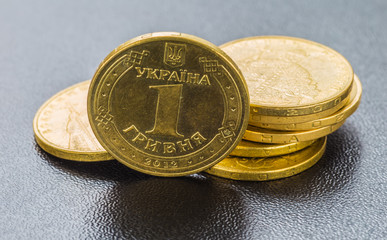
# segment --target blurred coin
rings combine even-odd
[[[353,71],[351,65],[342,55],[330,48],[321,44],[303,39],[280,36],[264,36],[260,37],[253,37],[235,40],[220,46],[239,66],[247,82],[250,94],[250,117],[249,122],[260,122],[272,124],[287,124],[311,121],[331,115],[345,105],[349,97],[353,79]]]
[[[81,161],[100,161],[113,159],[100,144],[92,132],[88,119],[86,106],[88,89],[90,84],[90,80],[72,86],[58,93],[45,102],[36,113],[33,123],[33,128],[37,143],[47,152],[57,157],[70,160]]]
[[[309,130],[319,128],[330,125],[340,122],[344,120],[354,113],[360,104],[361,97],[362,93],[362,87],[359,79],[355,74],[354,78],[354,82],[353,87],[351,91],[350,100],[343,108],[329,116],[324,118],[317,119],[317,120],[300,123],[286,124],[276,124],[256,122],[250,122],[249,124],[259,127],[263,128],[267,128],[277,130],[284,130],[288,131],[295,130]]]
[[[282,155],[287,154],[298,151],[307,147],[311,145],[315,141],[313,140],[293,143],[283,144],[271,144],[254,142],[242,140],[234,150],[229,154],[233,156],[246,157],[268,157]]]
[[[291,154],[274,157],[262,158],[250,158],[228,157],[206,171],[208,173],[217,176],[236,180],[253,181],[264,181],[278,179],[293,176],[313,166],[322,156],[325,150],[327,136],[319,139],[309,147]]]
[[[256,142],[269,143],[280,143],[282,144],[287,143],[307,141],[317,139],[327,135],[335,131],[339,128],[344,124],[345,120],[341,122],[328,126],[316,129],[305,131],[283,131],[267,129],[257,127],[249,125],[244,135],[243,139]]]

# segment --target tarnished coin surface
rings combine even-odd
[[[331,125],[319,128],[306,131],[283,131],[261,128],[249,125],[243,137],[243,139],[256,142],[269,143],[276,143],[281,144],[298,142],[305,141],[314,140],[322,137],[332,133],[341,127],[345,122],[345,120],[341,121],[341,122]]]
[[[282,155],[287,154],[298,151],[307,147],[311,145],[314,141],[314,140],[299,142],[290,143],[284,144],[271,144],[255,142],[243,140],[237,145],[237,147],[229,154],[233,156],[246,157],[268,157]]]
[[[359,79],[355,74],[354,81],[350,96],[349,102],[341,109],[329,116],[312,121],[304,122],[300,123],[286,124],[275,124],[258,122],[250,123],[252,125],[264,128],[279,130],[291,131],[298,130],[310,130],[327,126],[340,122],[346,119],[354,113],[360,104],[361,97],[362,93],[362,87]]]
[[[253,181],[262,181],[273,180],[293,176],[313,166],[323,155],[326,147],[326,141],[327,137],[320,138],[310,146],[300,151],[286,155],[266,158],[250,158],[228,157],[206,171],[208,173],[217,176],[236,180]]]
[[[216,46],[202,39],[190,35],[177,33],[152,33],[135,38],[123,44],[116,49],[101,63],[94,76],[88,93],[88,115],[94,133],[104,148],[118,160],[129,167],[148,174],[160,176],[181,176],[201,171],[215,164],[227,156],[239,142],[246,128],[249,114],[249,101],[247,89],[243,76],[234,62]]]
[[[321,44],[306,40],[297,38],[277,36],[263,36],[246,38],[233,41],[220,46],[239,66],[247,82],[250,94],[251,108],[249,121],[284,124],[310,121],[330,115],[345,105],[351,89],[353,78],[353,70],[348,61],[341,55],[332,49]]]
[[[87,114],[87,96],[90,80],[72,86],[58,93],[45,102],[36,113],[33,123],[33,128],[37,143],[47,152],[57,157],[70,160],[81,161],[100,161],[113,159],[111,155],[103,148],[95,137],[91,129]]]

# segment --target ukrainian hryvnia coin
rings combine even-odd
[[[33,123],[33,127],[37,143],[47,152],[57,157],[70,160],[81,161],[99,161],[113,159],[100,144],[93,134],[88,120],[87,111],[87,96],[90,80],[70,87],[60,92],[55,95],[42,105],[36,114]]]
[[[344,107],[338,111],[327,117],[318,119],[317,120],[300,123],[286,124],[277,124],[263,123],[255,122],[254,125],[259,127],[280,130],[309,130],[323,127],[331,125],[340,122],[344,120],[354,113],[358,107],[360,103],[362,92],[362,88],[361,83],[358,77],[354,74],[354,81],[352,89],[350,95],[350,99],[348,103]]]
[[[266,36],[262,37],[254,37],[236,40],[222,45],[221,48],[237,63],[245,77],[250,93],[250,125],[259,122],[275,124],[286,124],[310,121],[327,116],[335,112],[346,104],[351,89],[353,78],[353,72],[350,64],[344,57],[332,49],[320,44],[307,40],[289,37],[275,36]]]
[[[141,36],[124,43],[107,56],[98,68],[91,83],[88,96],[88,115],[94,133],[104,148],[118,160],[133,169],[149,174],[160,176],[180,176],[194,173],[208,168],[227,156],[239,142],[246,128],[249,114],[249,101],[247,89],[243,76],[233,61],[216,46],[202,39],[190,35],[177,33],[154,33]]]
[[[326,137],[319,139],[309,147],[297,152],[276,157],[262,158],[250,158],[228,157],[206,171],[208,173],[217,176],[236,180],[253,181],[262,181],[278,179],[293,176],[313,166],[322,156],[325,150],[326,144]]]
[[[249,125],[243,137],[245,139],[251,141],[266,143],[276,143],[283,144],[288,143],[305,141],[314,140],[322,137],[334,132],[338,129],[344,124],[345,120],[344,121],[328,126],[324,127],[306,131],[283,131],[267,129],[257,127]]]
[[[235,156],[246,157],[268,157],[282,155],[287,154],[298,151],[307,147],[311,145],[314,141],[314,140],[284,144],[270,144],[254,142],[242,140],[237,146],[229,155]]]

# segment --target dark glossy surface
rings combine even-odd
[[[221,1],[172,1],[161,4],[157,1],[115,1],[110,3],[78,1],[57,3],[52,1],[16,1],[0,2],[0,115],[0,239],[156,239],[160,238],[181,239],[255,239],[260,238],[283,239],[338,239],[381,239],[387,237],[387,163],[387,124],[386,82],[387,70],[387,3],[382,1],[317,1],[313,3],[298,1],[245,2],[242,6],[236,1],[228,3]],[[58,159],[47,154],[36,145],[33,135],[32,120],[39,106],[53,94],[75,83],[90,79],[102,59],[118,45],[133,37],[149,32],[169,30],[197,35],[218,45],[239,38],[257,35],[287,35],[305,38],[325,44],[339,51],[349,60],[364,86],[362,102],[358,110],[339,131],[329,136],[326,153],[316,165],[302,174],[282,180],[266,182],[240,182],[199,174],[186,177],[168,179],[148,176],[131,170],[115,161],[100,163],[79,163]]]

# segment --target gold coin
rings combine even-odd
[[[269,157],[287,154],[298,151],[307,147],[311,145],[315,141],[313,140],[293,143],[283,144],[270,144],[254,142],[243,140],[237,145],[237,147],[229,154],[233,156],[246,157]]]
[[[213,175],[236,180],[253,181],[264,181],[278,179],[293,176],[313,166],[322,156],[325,150],[327,136],[319,139],[310,146],[300,151],[286,155],[266,158],[249,158],[229,157],[207,170],[206,172]]]
[[[310,121],[327,116],[335,112],[346,104],[351,89],[353,78],[353,70],[348,61],[341,55],[332,49],[321,44],[306,40],[297,38],[277,36],[263,36],[246,38],[233,41],[220,46],[239,66],[246,79],[250,94],[250,121],[277,124],[284,124]]]
[[[130,40],[117,48],[102,62],[94,76],[88,93],[88,114],[92,129],[103,147],[118,160],[129,167],[148,174],[160,176],[183,176],[204,170],[225,158],[235,147],[242,137],[247,125],[249,113],[249,101],[247,89],[243,76],[234,62],[216,46],[202,39],[190,35],[178,33],[152,33]]]
[[[317,120],[300,123],[286,124],[275,124],[254,122],[249,124],[264,128],[279,130],[309,130],[323,127],[331,125],[337,123],[346,119],[355,112],[358,107],[360,103],[362,92],[362,87],[359,79],[355,74],[354,78],[354,82],[353,87],[351,91],[350,100],[343,108],[331,115],[327,117],[318,119]]]
[[[33,121],[33,128],[37,143],[47,152],[57,157],[70,160],[81,161],[100,161],[113,159],[111,155],[103,148],[95,137],[92,131],[88,120],[87,111],[87,98],[88,88],[90,84],[90,80],[72,86],[56,94],[43,104],[37,112]]]
[[[283,131],[266,129],[253,126],[249,125],[248,126],[243,138],[250,141],[266,143],[278,143],[282,144],[287,143],[307,141],[317,139],[327,135],[337,130],[344,124],[345,120],[343,121],[332,125],[316,129],[305,131]]]

